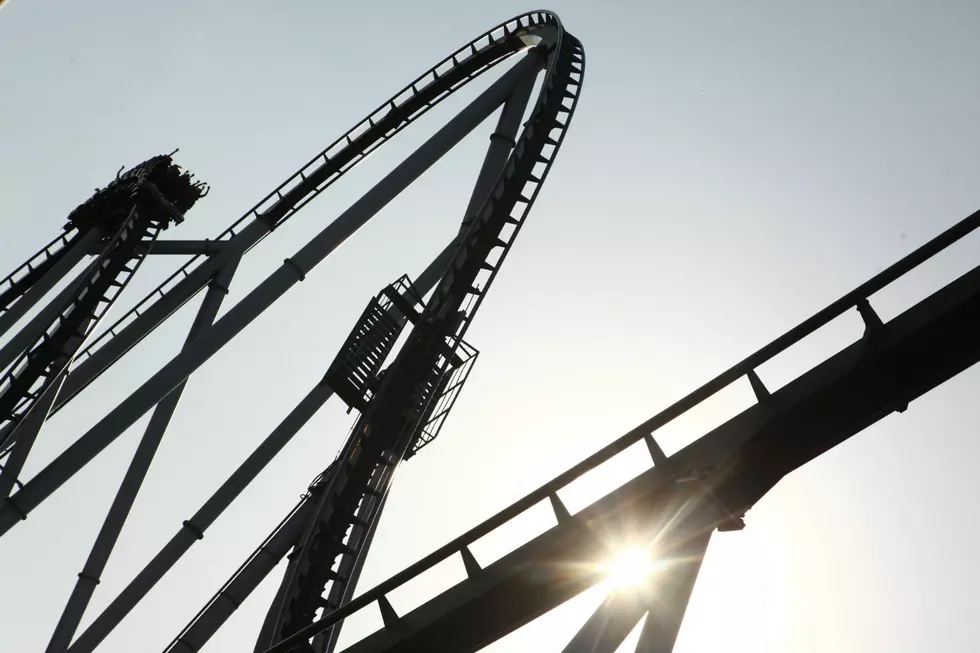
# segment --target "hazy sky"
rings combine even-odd
[[[468,340],[484,353],[440,439],[401,469],[361,581],[365,590],[466,530],[736,362],[980,205],[980,5],[973,1],[597,2],[555,0],[551,6],[586,47],[587,68],[582,100],[559,159]],[[418,74],[483,30],[533,6],[512,2],[259,3],[18,0],[0,10],[0,185],[3,200],[0,269],[11,269],[58,233],[66,215],[120,168],[180,146],[179,161],[214,188],[170,237],[212,237],[308,159]],[[896,416],[890,417],[785,480],[749,514],[745,531],[714,537],[676,650],[766,653],[974,651],[980,532],[973,524],[980,376],[970,370]],[[321,376],[369,297],[404,272],[414,276],[456,231],[490,126],[468,139],[194,376],[84,623],[90,621]],[[339,401],[330,403],[100,649],[112,653],[162,650],[333,458],[352,421]],[[134,428],[0,542],[0,629],[4,651],[42,651],[141,432]],[[251,254],[234,284],[229,307],[462,105],[454,100],[386,147]],[[183,312],[50,422],[27,469],[28,477],[176,352],[192,314]],[[872,302],[886,320],[977,263],[980,239],[973,237]],[[559,650],[602,597],[592,592],[489,648],[495,652]],[[761,370],[774,389],[860,335],[860,320],[852,314]],[[249,651],[279,578],[278,571],[235,615],[206,651]],[[740,386],[663,437],[673,451],[750,403],[749,389]],[[565,498],[577,510],[649,463],[641,454]],[[484,564],[527,540],[531,532],[518,527],[506,538],[474,548]],[[132,301],[176,264],[168,259],[150,261],[126,294]],[[401,612],[433,596],[439,582],[421,582],[391,599]],[[350,642],[381,624],[374,614],[344,630]],[[456,562],[439,580],[460,578]]]

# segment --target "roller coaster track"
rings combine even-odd
[[[76,354],[85,337],[106,313],[132,278],[147,255],[139,247],[156,241],[161,229],[144,214],[134,209],[129,217],[110,240],[106,248],[93,265],[91,273],[76,288],[60,312],[53,317],[53,324],[39,333],[34,342],[29,345],[0,378],[0,424],[5,424],[23,415],[64,371]],[[53,256],[50,260],[56,261],[61,257]],[[0,442],[0,449],[8,443]]]
[[[72,226],[60,234],[7,276],[0,283],[0,315],[6,314],[26,292],[33,285],[53,267],[76,242],[80,235],[80,230]]]
[[[980,225],[979,211],[688,396],[488,520],[356,599],[355,588],[399,465],[434,439],[477,354],[463,338],[529,214],[566,134],[583,85],[584,50],[553,13],[538,10],[504,22],[463,46],[405,87],[300,169],[211,241],[156,241],[148,251],[145,236],[133,240],[118,261],[136,261],[154,251],[191,254],[190,260],[84,347],[72,339],[71,352],[34,375],[49,385],[9,404],[9,425],[0,429],[0,442],[39,413],[28,406],[45,397],[43,416],[57,412],[197,294],[207,291],[182,349],[50,463],[0,504],[0,537],[20,522],[147,412],[153,414],[47,649],[49,653],[93,652],[180,559],[334,393],[359,413],[336,459],[308,485],[306,493],[166,649],[168,653],[198,652],[281,561],[288,559],[277,594],[262,624],[255,624],[257,653],[333,652],[345,619],[369,606],[380,611],[384,627],[347,649],[352,653],[434,650],[461,653],[480,649],[602,580],[597,563],[609,554],[608,532],[637,531],[666,556],[679,553],[696,562],[669,572],[670,614],[613,594],[565,648],[566,652],[612,653],[644,615],[650,613],[636,651],[670,651],[711,532],[741,529],[746,511],[784,476],[980,360],[980,266],[885,324],[870,305],[875,293]],[[326,374],[76,639],[79,624],[189,377],[333,251],[499,107],[500,115],[458,233],[413,283],[406,275],[371,299]],[[378,148],[476,77],[507,61],[517,62],[388,175],[218,319],[218,312],[239,264],[259,243]],[[857,309],[866,329],[854,343],[781,388],[769,391],[756,369],[841,314]],[[756,404],[669,457],[658,445],[656,431],[735,382],[748,382],[756,396]],[[0,283],[0,334],[66,262],[77,238],[68,231]],[[559,496],[571,482],[642,440],[650,453],[652,468],[573,515]],[[488,565],[470,551],[477,541],[542,502],[552,508],[556,526]],[[462,560],[467,578],[413,610],[401,610],[389,595],[452,556]],[[578,574],[554,574],[555,564],[582,563]],[[109,289],[92,287],[88,298],[113,299]],[[12,368],[18,375],[31,366],[29,355]]]

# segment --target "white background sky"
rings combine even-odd
[[[585,45],[588,62],[582,101],[554,171],[468,338],[484,353],[440,440],[401,470],[361,582],[367,589],[495,512],[707,380],[980,206],[980,9],[975,2],[583,2],[556,0],[552,7]],[[178,161],[214,187],[172,237],[212,237],[295,169],[418,74],[482,30],[533,7],[514,2],[256,3],[19,0],[0,10],[0,185],[3,203],[0,266],[11,269],[58,232],[66,215],[120,168],[179,146]],[[785,480],[748,515],[746,531],[714,538],[676,649],[680,653],[724,649],[757,653],[973,651],[980,533],[973,523],[979,376],[970,370],[896,416],[892,416]],[[455,230],[486,144],[486,130],[463,143],[192,378],[190,385],[92,605],[86,624],[319,378],[370,295],[402,273],[416,274]],[[351,423],[338,401],[323,411],[99,650],[160,651],[280,518],[338,449]],[[0,635],[4,651],[42,651],[140,433],[134,428],[0,542]],[[387,147],[250,255],[229,298],[236,301],[458,108],[455,100]],[[51,422],[37,446],[27,477],[176,352],[191,317],[187,312],[162,329]],[[885,320],[976,264],[979,239],[970,239],[873,301]],[[586,595],[488,649],[494,651],[559,650],[602,596]],[[761,370],[773,389],[861,334],[853,314]],[[205,650],[249,651],[278,577],[260,588]],[[741,386],[663,438],[673,451],[751,401]],[[577,510],[647,463],[629,456],[605,480],[566,498]],[[132,300],[175,264],[151,260],[127,293]],[[422,583],[392,600],[401,612],[434,594],[439,583]],[[531,536],[518,528],[511,539],[475,548],[484,563]],[[375,616],[346,630],[352,639],[380,624]]]

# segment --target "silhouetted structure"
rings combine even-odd
[[[13,528],[144,414],[153,414],[48,647],[49,653],[93,651],[334,393],[359,414],[340,455],[313,481],[303,497],[166,650],[198,652],[256,586],[285,558],[289,558],[279,590],[258,633],[256,652],[333,651],[344,617],[376,603],[385,626],[347,651],[476,651],[601,580],[599,571],[555,575],[571,561],[595,562],[608,556],[608,532],[657,539],[662,553],[690,560],[660,577],[656,605],[636,595],[611,595],[564,650],[612,652],[647,613],[638,652],[670,651],[712,531],[742,529],[744,513],[786,474],[980,360],[980,267],[884,324],[869,304],[868,297],[980,225],[976,213],[666,410],[408,569],[351,600],[397,465],[436,438],[478,354],[464,336],[517,235],[563,141],[581,90],[585,64],[582,46],[550,12],[532,12],[493,28],[427,71],[299,170],[212,241],[158,239],[160,231],[178,222],[206,190],[165,157],[156,157],[124,174],[71,214],[65,232],[0,284],[0,335],[12,330],[90,254],[95,260],[0,346],[0,440],[4,448],[0,536]],[[458,234],[414,282],[404,275],[371,299],[322,379],[80,635],[76,631],[190,375],[434,163],[499,108],[500,114]],[[472,79],[512,57],[518,62],[352,206],[301,248],[220,319],[215,318],[240,263],[261,241],[370,153]],[[56,412],[202,290],[204,295],[183,349],[28,482],[16,478],[48,415]],[[866,324],[863,338],[780,389],[770,392],[756,372],[757,367],[836,317],[856,308]],[[758,403],[669,458],[656,443],[654,431],[736,381],[750,383]],[[651,455],[652,468],[573,516],[558,495],[568,483],[643,439]],[[492,564],[483,567],[469,548],[474,542],[542,501],[550,504],[558,525]],[[101,317],[148,254],[185,255],[191,259],[112,325],[91,337]],[[459,555],[469,578],[401,616],[386,596],[449,557]],[[526,115],[538,79],[539,93]]]

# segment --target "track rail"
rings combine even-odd
[[[8,422],[17,422],[20,416],[26,414],[39,398],[70,363],[87,335],[108,311],[132,278],[146,257],[146,249],[140,250],[140,246],[154,242],[161,231],[161,225],[150,218],[141,216],[134,206],[129,217],[120,227],[91,267],[91,272],[73,292],[65,306],[54,316],[52,321],[21,354],[0,378],[0,426],[6,426]],[[0,450],[10,442],[0,440]]]
[[[78,239],[80,235],[80,230],[73,226],[69,227],[18,267],[0,282],[0,315],[6,313],[33,283],[52,267]]]

